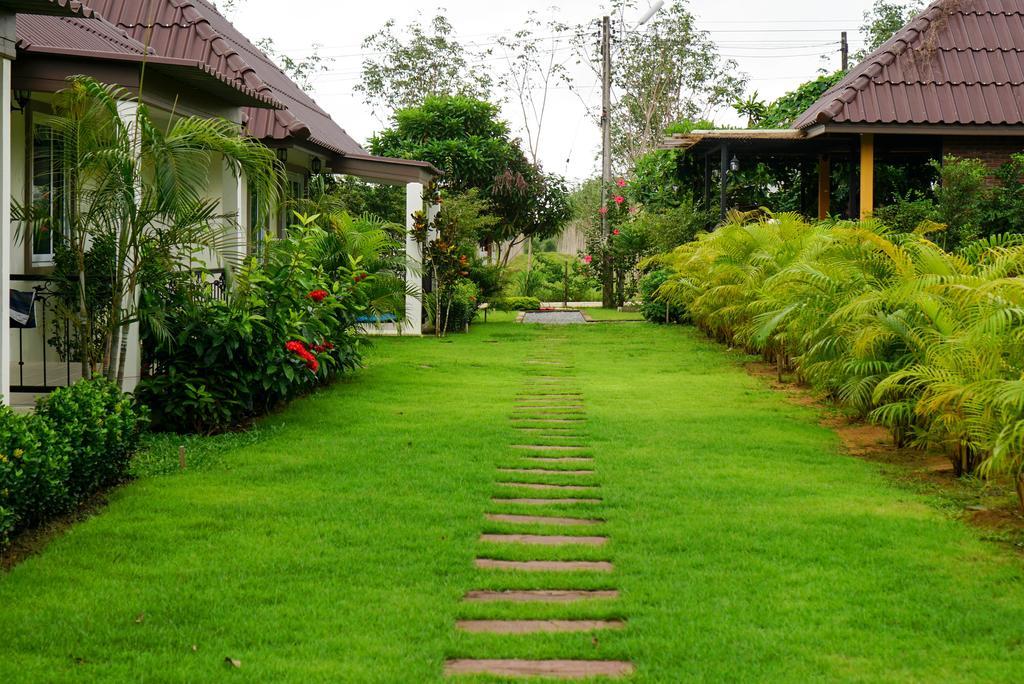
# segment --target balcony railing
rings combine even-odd
[[[53,287],[54,281],[44,276],[17,274],[11,276],[11,288],[25,295],[22,299],[29,303],[29,309],[22,312],[25,322],[11,320],[12,368],[10,393],[47,393],[59,387],[70,385],[81,377],[81,364],[70,357],[68,353],[72,346],[72,336],[69,322],[57,315],[57,294]]]

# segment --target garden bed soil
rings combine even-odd
[[[73,511],[45,523],[37,527],[24,530],[15,535],[6,547],[0,547],[0,571],[7,572],[26,559],[44,551],[51,541],[65,533],[68,529],[102,511],[109,504],[108,495],[117,486],[98,492],[81,504]]]
[[[943,508],[952,508],[955,516],[984,531],[986,539],[1006,544],[1024,554],[1024,514],[1020,509],[1013,484],[1007,477],[984,482],[974,479],[956,478],[952,463],[943,455],[912,448],[900,448],[894,445],[891,434],[886,428],[849,417],[805,386],[787,380],[779,381],[777,369],[774,365],[762,362],[746,362],[744,367],[748,373],[768,383],[772,389],[786,394],[787,400],[796,405],[814,407],[822,413],[821,424],[837,434],[847,455],[883,465],[883,472],[901,484],[939,497]]]

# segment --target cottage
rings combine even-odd
[[[9,211],[11,196],[27,204],[43,197],[59,196],[60,173],[46,124],[53,94],[65,86],[67,77],[82,74],[138,92],[145,77],[141,97],[155,117],[169,119],[173,113],[223,117],[243,125],[248,133],[275,150],[287,173],[286,195],[302,196],[312,175],[320,173],[348,174],[381,183],[406,185],[407,215],[423,209],[423,190],[439,172],[428,163],[373,157],[264,54],[204,0],[96,0],[87,7],[69,0],[0,2],[18,12],[7,64],[13,100],[5,110],[10,126],[0,133],[9,164],[4,205],[4,232],[0,244],[10,246],[2,261],[8,270],[1,277],[6,288],[28,295],[19,301],[36,317],[34,328],[18,328],[9,332],[1,331],[0,394],[19,403],[78,378],[75,364],[61,360],[47,338],[47,277],[53,266],[55,233],[28,227],[28,240],[14,238]],[[218,200],[222,213],[238,216],[238,251],[245,253],[263,236],[283,233],[290,221],[283,211],[262,217],[244,178],[238,178],[219,160],[214,160],[208,197]],[[407,330],[418,335],[422,309],[420,297],[409,296],[406,305]],[[137,338],[130,346],[126,387],[132,388],[140,373]],[[408,280],[418,279],[418,245],[407,240]],[[10,295],[4,293],[1,301],[10,309]],[[38,5],[46,14],[27,13]],[[0,315],[8,326],[9,310]],[[134,116],[129,105],[123,115]]]
[[[721,216],[730,208],[729,177],[737,165],[761,158],[790,158],[801,167],[804,183],[816,197],[816,213],[821,218],[838,213],[854,218],[870,216],[876,207],[877,167],[882,164],[908,164],[950,155],[982,159],[993,171],[1024,149],[1024,0],[937,0],[851,71],[794,122],[790,129],[696,131],[667,140],[666,148],[685,149],[705,162],[705,193],[710,201],[713,180],[717,178]],[[846,207],[835,207],[833,199],[837,165],[849,174],[842,180],[851,189]]]

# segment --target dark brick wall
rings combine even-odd
[[[992,173],[1008,161],[1011,155],[1024,152],[1024,138],[1020,137],[986,136],[984,137],[944,137],[943,142],[943,156],[950,155],[962,158],[980,159]]]

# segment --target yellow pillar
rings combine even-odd
[[[874,161],[875,155],[874,134],[862,134],[860,140],[860,220],[868,219],[873,213],[874,209]]]
[[[830,193],[831,187],[830,159],[828,155],[821,155],[819,158],[818,173],[819,171],[818,184],[818,217],[820,221],[828,218],[831,204],[831,197]]]

